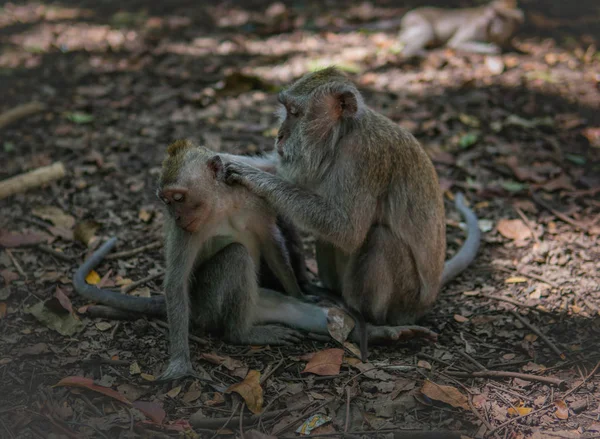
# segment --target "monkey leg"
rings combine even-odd
[[[268,344],[279,345],[295,343],[302,339],[302,335],[293,329],[272,325],[256,326],[255,310],[257,306],[258,296],[258,287],[254,262],[244,245],[237,243],[233,243],[222,249],[209,260],[197,268],[194,273],[195,280],[191,289],[195,323],[199,326],[210,331],[222,331],[225,339],[230,342],[240,344],[264,345]]]
[[[401,52],[404,57],[409,58],[415,56],[422,56],[426,54],[425,48],[430,44],[434,42],[436,38],[433,27],[431,25],[426,19],[416,18],[409,23],[403,28],[399,36],[399,40],[404,46]]]
[[[415,337],[422,337],[435,340],[438,336],[427,328],[412,324],[418,316],[420,283],[417,270],[408,245],[400,241],[386,226],[372,226],[362,248],[350,258],[344,274],[343,296],[347,303],[359,310],[371,324],[367,324],[367,336],[369,343],[380,343],[402,341]]]

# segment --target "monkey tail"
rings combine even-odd
[[[122,310],[140,313],[147,315],[166,315],[166,304],[164,296],[155,297],[149,298],[135,297],[109,290],[99,288],[94,285],[87,284],[85,279],[89,272],[99,264],[106,255],[110,252],[117,242],[117,238],[113,237],[106,242],[89,257],[78,269],[73,278],[73,282],[75,289],[80,295],[89,300]]]
[[[457,193],[455,197],[455,206],[461,214],[467,225],[467,238],[463,245],[455,256],[445,263],[442,278],[442,286],[451,280],[467,268],[472,263],[475,258],[480,245],[481,236],[481,232],[478,225],[478,219],[472,210],[465,205],[463,193]]]

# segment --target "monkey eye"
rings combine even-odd
[[[175,201],[179,202],[183,200],[184,196],[182,193],[174,193],[172,197],[174,201]]]
[[[297,108],[293,106],[291,106],[288,111],[290,115],[294,116],[298,116],[299,113]]]

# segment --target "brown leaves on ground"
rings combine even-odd
[[[339,374],[344,352],[342,349],[333,348],[321,351],[314,354],[306,366],[302,373],[311,373],[316,375],[329,376],[333,376]]]
[[[466,410],[470,410],[467,397],[456,388],[451,386],[444,385],[440,385],[428,380],[426,380],[421,390],[422,393],[430,399],[446,403],[454,407],[462,408]]]
[[[522,241],[531,237],[531,231],[523,221],[519,219],[510,220],[506,219],[501,219],[497,225],[498,232],[503,236],[509,239],[517,241]]]
[[[226,391],[226,393],[237,392],[244,400],[249,410],[256,414],[260,413],[262,409],[263,399],[263,390],[260,383],[260,372],[256,370],[250,370],[247,376],[242,382],[231,385]]]

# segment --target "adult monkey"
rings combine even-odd
[[[468,237],[460,251],[444,265],[446,243],[443,198],[434,167],[423,148],[411,134],[387,118],[368,108],[354,84],[338,70],[332,67],[303,76],[279,95],[281,124],[275,146],[279,157],[273,154],[254,164],[264,167],[270,162],[277,165],[277,175],[266,173],[248,164],[225,160],[225,179],[231,184],[238,183],[265,199],[279,212],[317,237],[317,262],[321,279],[326,287],[341,293],[347,303],[364,314],[366,320],[377,325],[405,325],[414,323],[434,302],[441,286],[465,269],[475,258],[480,242],[480,233],[474,213],[466,207],[460,194],[456,198],[456,205],[467,222]]]

